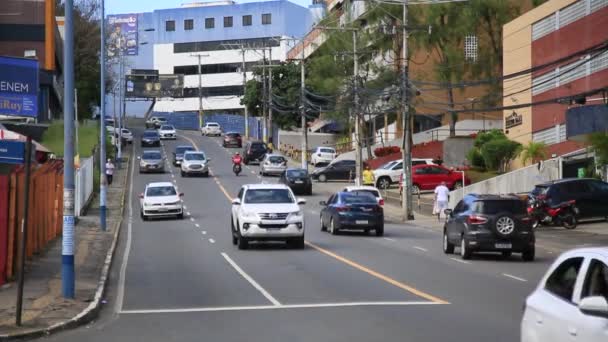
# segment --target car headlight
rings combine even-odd
[[[289,213],[288,218],[288,220],[293,219],[301,219],[301,218],[303,215],[303,211],[299,210],[301,211],[297,211]]]
[[[252,212],[248,212],[244,211],[243,213],[242,211],[242,216],[245,218],[256,218],[258,217],[256,213]]]

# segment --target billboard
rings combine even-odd
[[[184,76],[180,74],[176,75],[156,75],[143,73],[141,74],[134,74],[126,75],[126,98],[164,98],[168,97],[175,98],[179,98],[183,97],[183,92]]]
[[[138,56],[138,23],[137,14],[122,14],[120,15],[112,15],[108,16],[108,25],[110,32],[108,36],[107,49],[108,47],[107,55],[111,57],[119,55],[122,50],[123,55],[130,56]]]
[[[37,117],[38,111],[39,68],[38,60],[8,57],[0,57],[0,115],[14,116]]]
[[[25,142],[20,141],[4,140],[0,140],[0,163],[13,164],[23,164],[25,159]]]

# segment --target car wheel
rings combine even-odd
[[[512,251],[502,251],[501,253],[503,258],[510,258],[512,255]]]
[[[508,237],[515,233],[515,221],[512,217],[507,214],[502,214],[498,214],[494,226],[495,232],[501,237]]]
[[[186,173],[182,170],[181,172],[181,176],[184,177],[186,177]]]
[[[232,217],[230,217],[231,235],[232,240],[232,244],[236,246],[238,242],[238,238],[235,232],[234,222]]]
[[[245,237],[241,236],[239,236],[238,239],[237,244],[238,242],[238,249],[240,250],[244,250],[248,249],[248,241]]]
[[[390,188],[391,183],[390,178],[386,177],[381,177],[377,182],[377,187],[381,189],[386,189]]]
[[[327,227],[325,226],[321,215],[320,217],[320,221],[321,231],[327,231]]]
[[[142,210],[140,210],[140,218],[145,221],[145,217]]]
[[[444,228],[443,237],[443,252],[446,254],[453,254],[454,252],[454,248],[455,248],[454,244],[450,243],[448,239],[447,232]]]
[[[318,180],[321,182],[327,182],[327,179],[326,175],[322,174],[318,176]]]
[[[522,254],[522,259],[525,261],[534,261],[535,257],[535,248],[533,247],[529,249],[524,251]]]
[[[462,259],[466,260],[471,258],[472,254],[472,253],[468,247],[467,244],[466,238],[464,237],[461,238],[460,254]]]
[[[331,218],[330,223],[329,230],[330,234],[335,235],[339,234],[338,233],[338,229],[335,227],[335,223],[333,218]]]
[[[203,177],[208,178],[209,176],[209,172],[207,172],[203,174]]]
[[[383,224],[378,226],[375,229],[375,235],[378,237],[380,237],[384,235],[384,226]]]
[[[306,191],[306,195],[311,196],[312,196],[312,187],[310,188]]]

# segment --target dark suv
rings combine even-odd
[[[576,206],[579,210],[578,218],[608,218],[608,183],[594,179],[564,179],[537,185],[531,193],[531,196],[542,198],[551,208],[565,202],[572,200],[576,200]]]
[[[254,141],[252,142],[248,142],[245,147],[243,152],[243,156],[244,160],[243,161],[246,165],[250,163],[255,161],[260,162],[265,156],[268,151],[265,143],[260,141]]]
[[[155,130],[145,130],[141,138],[141,146],[144,147],[148,146],[159,147],[161,146],[160,141],[160,137],[157,131]]]
[[[521,253],[524,261],[533,261],[535,256],[535,238],[531,223],[531,218],[527,215],[526,202],[516,196],[486,195],[469,194],[457,204],[454,210],[446,209],[447,219],[444,227],[443,238],[443,249],[446,254],[454,253],[455,246],[460,246],[460,254],[463,259],[469,259],[474,252],[501,252],[504,257],[510,257],[512,252]]]

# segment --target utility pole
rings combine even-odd
[[[243,45],[241,43],[240,48],[241,46],[242,58],[242,62],[243,84],[243,96],[245,96],[246,90],[247,77],[246,74],[246,67],[245,50]],[[244,106],[245,128],[245,137],[248,138],[249,136],[249,128],[248,113],[248,109],[246,105]]]
[[[272,118],[272,47],[269,47],[269,62],[268,67],[269,65],[268,72],[268,111],[267,130],[267,134],[268,138],[272,137],[273,135]],[[272,143],[272,140],[268,141]]]
[[[25,264],[28,227],[28,220],[29,198],[31,178],[31,168],[32,146],[32,138],[28,136],[25,151],[26,152],[25,159],[25,173],[26,171],[25,181],[23,215],[21,227],[21,239],[19,247],[19,266],[17,295],[16,310],[16,325],[21,327],[22,323],[23,293],[24,289]]]
[[[408,7],[407,0],[403,2],[402,35],[402,85],[402,93],[403,109],[402,122],[403,131],[402,152],[403,166],[402,170],[403,174],[403,198],[402,202],[404,214],[404,220],[414,220],[413,209],[412,186],[412,178],[411,173],[412,169],[411,158],[411,136],[412,132],[408,96],[408,86],[409,82],[408,77],[408,36],[407,27],[408,23],[407,19]]]
[[[266,58],[265,47],[262,51],[263,56],[262,63],[262,77],[263,91],[262,106],[263,128],[263,142],[267,144],[267,109],[268,103],[266,99],[267,93],[266,72],[265,68],[266,64]]]
[[[301,63],[301,84],[300,103],[301,117],[302,133],[301,160],[302,164],[302,168],[308,170],[308,166],[307,153],[308,147],[307,124],[306,118],[305,97],[305,39],[304,37],[301,41],[302,47],[300,65]]]
[[[65,19],[64,52],[64,157],[63,212],[62,247],[62,294],[64,298],[75,298],[74,254],[74,194],[75,190],[74,171],[74,60],[74,9],[73,0],[65,0]]]
[[[119,50],[119,62],[120,60],[119,69],[119,85],[118,89],[119,95],[118,93],[119,98],[118,105],[118,121],[114,124],[118,126],[118,132],[122,132],[122,124],[121,126],[122,118],[122,113],[123,105],[122,107],[123,95],[124,95],[123,90],[124,60],[124,56],[122,50],[122,46]],[[121,164],[122,158],[122,143],[120,137],[117,142],[116,127],[115,125],[113,132],[114,141],[117,146],[117,164],[119,169]]]
[[[106,103],[105,100],[106,96],[105,81],[105,65],[106,61],[105,56],[106,51],[105,42],[105,0],[101,0],[101,36],[100,59],[100,100],[100,179],[100,226],[103,232],[107,229],[106,216],[107,204],[107,190],[106,167],[106,137],[105,116],[106,112],[105,107]]]
[[[209,54],[192,54],[191,57],[197,57],[198,63],[198,70],[197,68],[198,76],[198,92],[199,108],[198,113],[199,111],[199,130],[203,125],[203,104],[202,97],[203,99],[202,88],[202,57],[209,57]]]
[[[354,65],[353,69],[354,79],[353,83],[354,103],[355,126],[356,146],[357,144],[356,155],[356,173],[355,185],[362,185],[362,151],[361,126],[359,109],[358,86],[358,77],[359,69],[358,71],[357,40],[357,30],[352,30],[353,46],[353,57]]]

